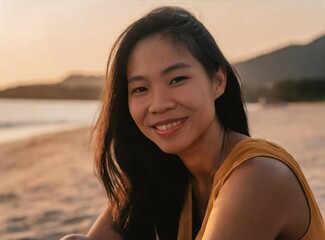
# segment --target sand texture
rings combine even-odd
[[[39,136],[26,140],[0,145],[0,239],[58,239],[68,233],[86,233],[100,212],[105,206],[105,195],[102,187],[93,172],[92,162],[93,154],[89,142],[90,128],[74,130]],[[288,105],[250,108],[249,119],[252,135],[256,137],[265,138],[283,146],[294,156],[301,166],[313,190],[323,215],[325,214],[325,103],[316,103],[314,104],[292,104]]]
[[[0,146],[0,154],[1,158],[0,169],[1,182],[0,189],[0,239],[60,239],[64,234],[75,232],[87,232],[101,210],[105,205],[105,199],[102,188],[93,172],[92,161],[92,153],[89,142],[90,129],[81,129],[67,132],[45,135],[27,140]]]

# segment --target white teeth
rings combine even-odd
[[[159,130],[164,131],[175,127],[181,124],[182,122],[183,121],[179,120],[171,123],[160,125],[158,125],[155,127]]]

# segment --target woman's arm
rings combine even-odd
[[[61,240],[88,240],[90,239],[86,236],[81,234],[72,234],[68,235],[60,239]]]
[[[107,208],[105,208],[101,214],[99,216],[90,230],[87,234],[87,235],[90,239],[91,240],[123,240],[122,237],[111,228],[110,222],[107,210]]]
[[[99,216],[90,230],[87,234],[87,236],[80,234],[74,234],[68,235],[62,238],[61,240],[123,240],[122,237],[111,228],[110,225],[109,217],[107,213],[107,209],[104,209],[104,210]]]
[[[282,162],[267,158],[256,158],[248,161],[236,169],[225,183],[213,205],[203,236],[204,240],[212,239],[233,240],[273,240],[279,237],[284,237],[280,239],[299,239],[304,235],[308,228],[310,219],[308,204],[302,189],[297,179],[292,171]]]

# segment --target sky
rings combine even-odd
[[[125,0],[0,0],[0,89],[20,85],[40,83],[51,83],[60,81],[71,74],[104,75],[106,70],[106,63],[110,48],[118,34],[122,32],[124,28],[153,8],[164,5],[175,5],[183,7],[189,10],[201,20],[210,31],[228,60],[233,63],[244,60],[293,44],[306,44],[318,37],[325,34],[325,0],[223,0],[195,1],[185,0],[181,1]]]

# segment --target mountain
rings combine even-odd
[[[258,57],[234,64],[235,67],[242,79],[244,85],[262,87],[271,85],[275,82],[287,79],[325,79],[325,35],[317,39],[306,45],[292,45]]]
[[[278,82],[289,79],[296,81],[301,79],[308,80],[325,79],[325,35],[317,39],[306,45],[292,45],[257,57],[252,59],[234,64],[241,77],[244,87],[244,95],[249,99],[256,100],[263,93],[261,89],[266,89]],[[21,86],[0,91],[0,98],[34,98],[57,99],[99,99],[104,81],[105,76],[94,76],[72,75],[61,82],[56,84],[43,85]]]
[[[68,77],[65,80],[58,84],[61,86],[71,88],[102,88],[103,86],[104,81],[104,77],[102,76],[92,76],[76,75],[72,75]]]
[[[104,82],[104,76],[91,76],[75,75],[71,75],[63,81],[59,83],[53,84],[44,84],[25,86],[20,86],[0,91],[0,98],[20,98],[53,99],[99,99],[101,94],[102,87]]]

